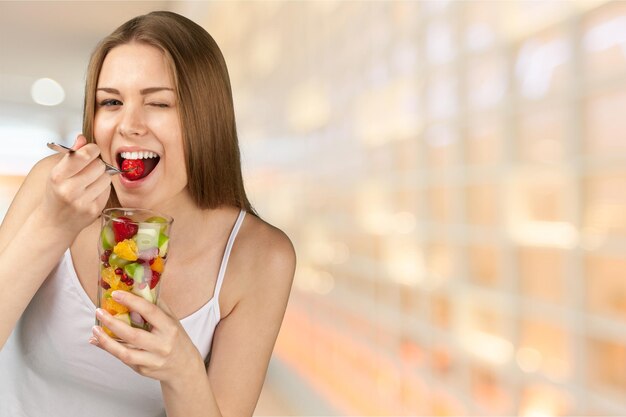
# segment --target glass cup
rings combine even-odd
[[[97,307],[105,310],[118,319],[134,327],[150,331],[151,325],[138,313],[131,311],[125,306],[115,301],[111,295],[114,290],[128,291],[156,304],[159,295],[161,278],[168,255],[170,230],[173,220],[170,216],[164,215],[151,210],[131,208],[110,208],[103,210],[101,218],[101,230],[98,245],[100,267],[99,272]],[[119,340],[115,335],[96,318],[96,325],[100,326],[112,337]]]

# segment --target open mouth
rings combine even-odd
[[[135,151],[131,152],[122,152],[117,155],[116,159],[119,167],[124,171],[129,171],[122,174],[127,180],[134,181],[140,180],[148,176],[154,169],[160,161],[159,155],[151,151]]]

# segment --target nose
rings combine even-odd
[[[135,105],[131,103],[126,103],[123,107],[122,117],[118,126],[119,135],[126,137],[136,137],[144,135],[147,131],[143,113],[140,105]]]

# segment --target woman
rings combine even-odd
[[[295,267],[295,254],[287,236],[255,215],[243,187],[231,91],[227,71],[221,52],[209,34],[190,20],[170,12],[155,12],[130,20],[102,41],[92,56],[87,76],[83,132],[75,141],[73,154],[48,156],[32,169],[14,200],[0,229],[0,315],[0,382],[0,416],[161,416],[244,416],[253,414],[288,300]],[[98,263],[96,248],[99,230],[99,214],[106,205],[147,208],[175,217],[168,260],[158,306],[128,292],[113,293],[117,301],[142,315],[153,327],[151,332],[133,328],[95,307]],[[117,166],[141,165],[145,170],[109,177],[99,157]],[[126,344],[115,341],[94,324],[94,314]]]

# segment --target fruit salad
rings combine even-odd
[[[172,219],[145,209],[108,209],[103,211],[101,232],[98,246],[100,257],[100,265],[98,295],[98,307],[104,309],[116,318],[134,327],[150,330],[150,325],[137,313],[132,311],[112,298],[112,292],[116,290],[128,291],[137,295],[152,303],[156,303],[160,289],[159,285],[168,255],[169,235]],[[117,338],[105,325],[101,327],[112,337]],[[96,325],[101,325],[98,319]]]

